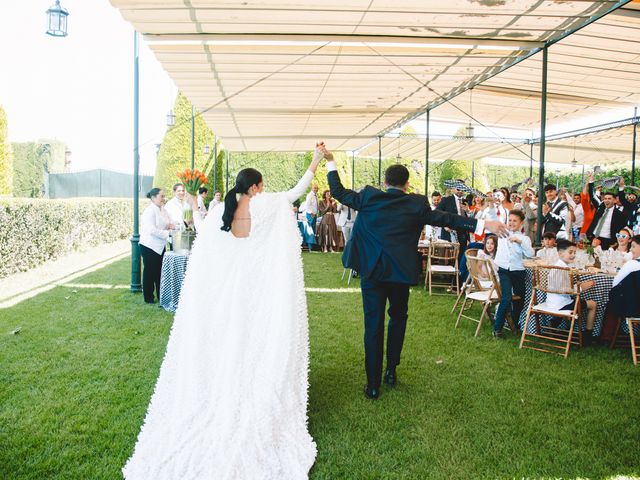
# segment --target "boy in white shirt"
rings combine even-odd
[[[518,327],[520,314],[522,310],[525,291],[525,283],[526,279],[523,261],[525,257],[530,257],[534,256],[530,238],[522,233],[522,227],[524,220],[524,213],[519,210],[513,210],[509,213],[508,220],[509,237],[505,238],[499,238],[495,262],[498,268],[498,275],[501,287],[502,297],[496,313],[493,334],[494,338],[502,338],[502,331],[507,311],[512,309],[512,319]],[[519,300],[513,301],[513,295],[519,296]]]
[[[536,254],[536,258],[550,259],[557,260],[558,256],[556,245],[556,234],[553,232],[545,232],[542,239],[543,241],[543,247]]]
[[[576,244],[566,239],[559,239],[557,243],[558,259],[554,266],[567,267],[575,261],[576,253]],[[582,309],[587,308],[587,314],[586,331],[583,337],[586,345],[591,345],[593,338],[593,329],[595,322],[597,303],[593,300],[588,300],[580,299]],[[575,307],[576,295],[548,293],[546,303],[549,307],[559,310],[571,310]],[[550,274],[549,285],[550,289],[569,290],[570,286],[570,279],[568,273],[560,271],[555,271]],[[595,281],[580,282],[578,286],[581,292],[595,286]]]

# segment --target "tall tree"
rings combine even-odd
[[[11,145],[8,140],[8,129],[6,112],[2,106],[0,106],[0,195],[11,195],[13,191],[13,159]]]
[[[174,103],[175,125],[168,128],[158,153],[154,182],[154,186],[162,188],[170,194],[172,186],[179,181],[176,175],[178,172],[191,167],[191,125],[192,105],[183,94],[179,92]],[[202,169],[213,154],[214,133],[206,124],[200,115],[196,113],[195,119],[194,150],[194,164],[196,169]],[[204,155],[203,149],[205,144],[210,145],[210,155]],[[224,154],[218,147],[218,159],[223,158]],[[211,196],[214,189],[212,185],[208,185]]]

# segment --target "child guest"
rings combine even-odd
[[[502,332],[507,312],[512,308],[512,318],[517,327],[522,308],[525,291],[525,269],[523,263],[524,258],[534,256],[530,238],[522,233],[522,227],[524,220],[524,213],[519,210],[514,210],[509,213],[508,220],[508,228],[511,234],[506,238],[499,238],[495,262],[498,267],[498,273],[502,295],[500,303],[496,313],[493,334],[497,338],[502,338]],[[520,298],[515,301],[511,300],[514,294]]]

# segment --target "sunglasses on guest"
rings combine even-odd
[[[616,238],[619,239],[625,239],[629,238],[629,235],[627,234],[616,233]]]

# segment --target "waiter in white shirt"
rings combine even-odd
[[[168,214],[175,229],[182,229],[184,225],[184,210],[189,208],[184,200],[185,200],[185,188],[182,183],[178,183],[173,186],[173,191],[174,195],[172,199],[168,201],[165,207],[166,211]]]
[[[142,282],[143,292],[145,302],[150,304],[154,303],[154,290],[159,300],[160,281],[162,261],[167,240],[169,236],[169,231],[173,226],[164,206],[164,192],[158,188],[154,188],[146,195],[151,201],[142,214],[141,218],[139,246],[144,265]]]

